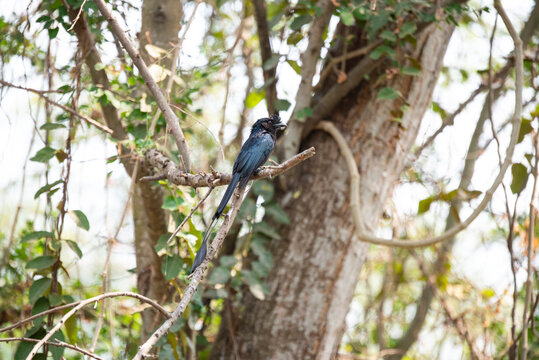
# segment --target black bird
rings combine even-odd
[[[251,130],[250,136],[243,145],[233,167],[232,179],[226,190],[220,203],[205,234],[201,247],[196,255],[191,270],[191,274],[200,265],[206,256],[207,252],[207,240],[212,231],[217,219],[221,216],[234,191],[238,185],[241,190],[247,183],[256,170],[266,162],[274,148],[277,130],[287,128],[278,115],[273,115],[268,118],[262,118],[256,121]]]

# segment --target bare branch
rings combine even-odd
[[[86,350],[70,344],[64,342],[57,339],[54,341],[47,341],[44,343],[50,346],[55,346],[67,348],[78,352],[95,359],[100,360],[104,360],[103,358],[92,353]],[[0,338],[0,342],[10,342],[19,341],[32,342],[36,343],[39,342],[39,339],[36,339],[24,337],[12,337],[10,338]]]
[[[31,88],[24,87],[10,83],[0,79],[0,84],[13,88],[23,90],[34,93],[41,97],[44,101],[62,109],[94,126],[107,133],[112,134],[113,130],[106,126],[93,119],[82,114],[68,107],[54,101],[44,94],[51,91],[46,91],[46,92]]]
[[[168,127],[170,128],[175,139],[178,150],[185,166],[185,171],[190,172],[190,160],[189,149],[181,128],[179,125],[179,121],[159,87],[153,78],[142,58],[129,39],[120,25],[114,17],[111,11],[106,5],[104,0],[93,0],[108,22],[111,30],[129,54],[145,82],[155,99],[166,120]]]
[[[158,151],[152,149],[147,151],[145,157],[148,164],[157,169],[159,173],[163,174],[172,184],[195,187],[211,187],[220,186],[228,184],[231,180],[232,175],[220,172],[191,174],[178,169],[176,165],[169,159]],[[307,159],[311,157],[315,154],[315,148],[311,147],[277,166],[266,166],[259,169],[251,178],[252,180],[273,177],[279,175]],[[146,178],[146,177],[141,178],[140,181],[154,180],[155,176]]]

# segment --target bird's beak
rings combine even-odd
[[[280,122],[275,125],[278,130],[283,130],[287,128],[287,125],[281,122]]]

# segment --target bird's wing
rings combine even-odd
[[[244,144],[234,164],[233,173],[237,173],[241,174],[241,179],[247,179],[261,166],[266,162],[274,147],[274,141],[271,135],[266,133],[260,133],[258,134],[253,134]]]

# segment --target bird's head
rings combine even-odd
[[[253,126],[251,131],[266,131],[272,134],[276,134],[276,131],[286,129],[287,125],[283,123],[278,115],[274,114],[267,118],[262,118],[257,120]]]

